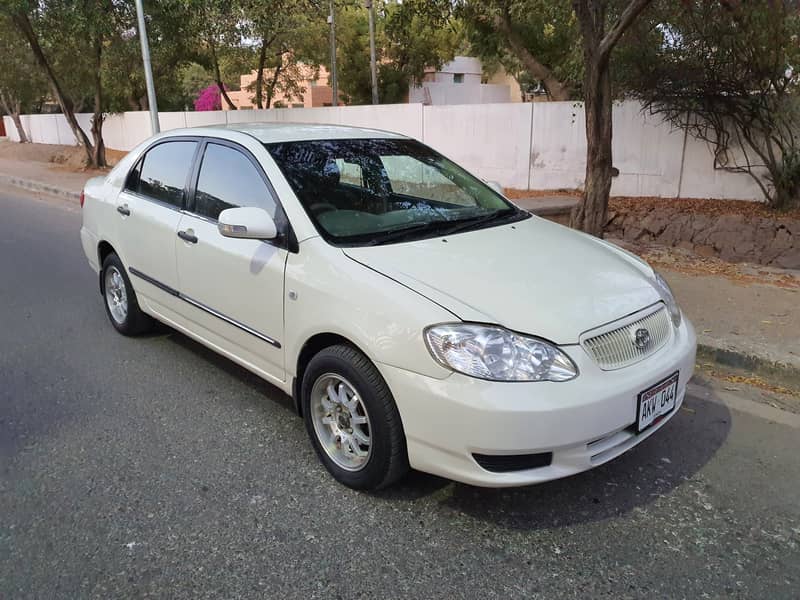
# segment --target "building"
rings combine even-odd
[[[458,56],[454,60],[444,65],[438,70],[427,68],[423,80],[419,85],[411,87],[409,91],[409,102],[431,105],[499,103],[523,101],[519,85],[514,78],[501,70],[488,79],[484,77],[482,64],[479,58]]]
[[[299,93],[289,96],[281,89],[276,89],[273,96],[271,107],[302,108],[328,106],[332,106],[332,89],[329,84],[329,75],[327,70],[323,65],[315,67],[299,62],[292,65],[291,69],[295,69],[299,72],[298,85]],[[256,80],[257,70],[240,76],[240,90],[227,92],[232,102],[239,109],[252,109],[257,108],[254,100],[255,93],[250,87]],[[265,86],[272,78],[274,74],[274,69],[267,69],[264,74]],[[225,102],[222,109],[226,109]]]

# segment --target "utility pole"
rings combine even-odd
[[[378,88],[376,64],[375,32],[374,23],[374,6],[372,0],[365,0],[365,8],[368,8],[369,15],[370,56],[371,79],[372,87],[372,104],[375,105],[379,104]]]
[[[151,122],[151,134],[154,135],[160,132],[157,103],[152,71],[149,46],[146,29],[142,0],[135,0],[136,7],[140,42],[145,74],[145,78]]]
[[[330,0],[330,13],[328,17],[328,22],[330,25],[330,40],[331,70],[332,106],[338,106],[338,87],[336,67],[336,49],[335,26],[335,0]]]

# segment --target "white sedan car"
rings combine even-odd
[[[378,489],[399,480],[410,467],[474,485],[498,487],[538,483],[584,471],[622,454],[662,427],[680,408],[695,362],[696,336],[663,279],[641,260],[608,243],[543,220],[515,207],[492,187],[418,141],[391,133],[348,127],[288,124],[256,124],[176,130],[154,137],[130,152],[107,177],[88,181],[83,196],[82,246],[98,280],[111,324],[125,336],[145,332],[156,318],[291,393],[321,462],[339,482],[356,489]]]

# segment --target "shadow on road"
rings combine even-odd
[[[233,378],[289,411],[295,416],[292,398],[286,394],[279,388],[223,356],[197,342],[185,335],[162,324],[158,323],[152,335],[154,337],[161,335],[213,365]]]
[[[658,432],[624,455],[597,468],[572,477],[534,486],[505,489],[478,488],[415,472],[400,485],[378,495],[389,501],[416,501],[432,494],[440,504],[483,521],[487,521],[507,528],[524,530],[558,528],[615,517],[651,503],[660,496],[668,494],[696,473],[709,462],[728,436],[731,424],[731,414],[724,404],[687,397],[677,415]]]

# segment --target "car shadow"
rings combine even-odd
[[[399,485],[376,495],[390,501],[417,501],[429,496],[442,506],[509,529],[529,530],[567,527],[623,515],[653,502],[660,497],[668,494],[688,480],[710,461],[729,435],[731,424],[731,413],[722,402],[703,400],[688,395],[677,415],[659,431],[623,455],[599,467],[571,477],[528,487],[495,489],[475,487],[416,472]]]
[[[180,332],[160,323],[159,322],[150,335],[154,337],[164,337],[222,371],[237,381],[273,402],[278,406],[287,410],[296,416],[293,399],[279,388],[222,355],[210,349]]]

